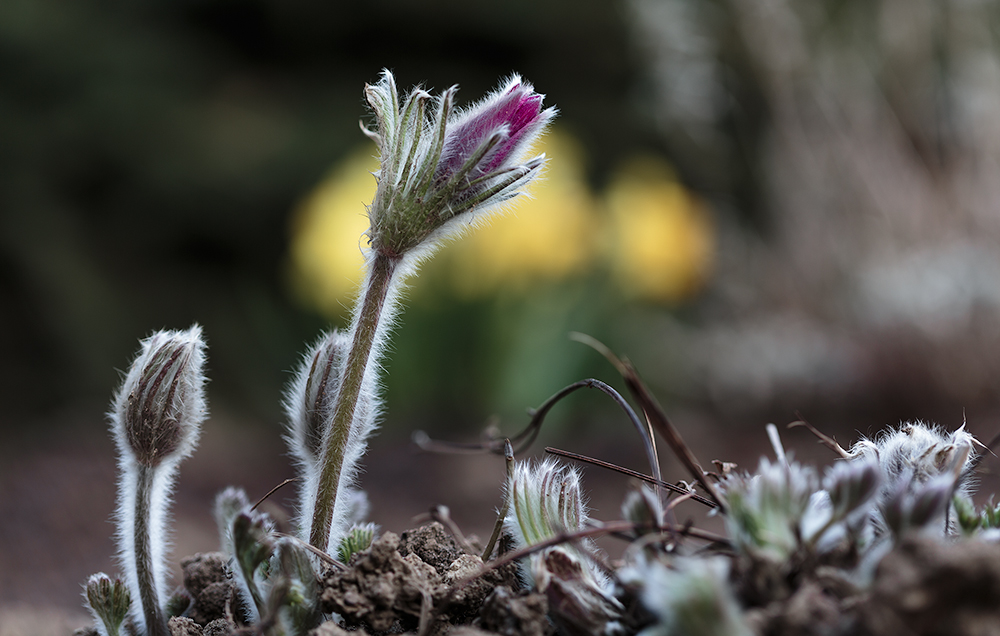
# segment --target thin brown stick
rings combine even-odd
[[[251,512],[255,510],[267,499],[278,490],[284,486],[290,483],[294,482],[299,481],[299,478],[288,478],[273,488],[257,501],[251,509]]]
[[[686,500],[691,499],[697,495],[692,492],[688,492],[672,500],[668,505],[667,511],[669,511],[676,507],[679,504]]]
[[[576,542],[582,539],[609,534],[630,532],[651,527],[663,531],[670,531],[683,535],[715,543],[728,544],[729,540],[722,536],[692,527],[679,528],[675,526],[671,527],[625,521],[613,521],[570,533],[562,532],[541,542],[506,554],[485,564],[480,570],[454,583],[448,591],[446,598],[472,581],[511,562],[531,555],[542,550],[564,543]]]
[[[821,432],[811,424],[800,416],[800,420],[788,424],[786,428],[806,427],[813,435],[817,437],[818,441],[829,448],[843,459],[850,458],[850,453],[840,446],[836,440],[829,436]]]
[[[490,557],[502,531],[504,521],[508,513],[510,504],[510,499],[509,486],[512,478],[514,467],[514,457],[513,448],[509,439],[505,439],[505,448],[506,486],[504,490],[504,499],[500,510],[491,536],[483,552],[482,557],[484,562]]]
[[[320,560],[336,569],[343,571],[347,569],[346,565],[340,562],[321,550],[293,535],[275,531],[274,536],[291,539],[318,557]]]
[[[714,501],[692,492],[680,486],[661,480],[657,481],[651,476],[611,463],[591,457],[551,447],[546,447],[545,452],[551,454],[586,463],[618,472],[625,475],[651,484],[660,486],[680,495],[691,495],[691,499],[714,509],[717,505]]]

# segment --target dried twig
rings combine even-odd
[[[722,536],[692,527],[661,526],[627,521],[612,521],[570,533],[562,532],[541,542],[506,554],[485,564],[480,570],[454,583],[445,596],[447,598],[476,579],[509,563],[551,547],[565,543],[571,543],[587,538],[610,534],[633,532],[644,529],[652,529],[667,532],[673,532],[681,535],[724,545],[729,545],[729,540]]]
[[[268,498],[278,490],[284,486],[290,483],[294,482],[299,481],[299,478],[287,478],[282,482],[274,487],[258,500],[251,509],[251,512],[255,510]]]
[[[812,434],[818,438],[819,442],[823,444],[839,455],[842,459],[850,458],[850,453],[840,446],[835,439],[822,433],[807,421],[800,417],[800,420],[791,423],[787,425],[789,429],[802,426],[806,427]]]
[[[675,493],[683,495],[691,495],[691,499],[714,509],[717,505],[714,501],[694,493],[687,489],[662,480],[658,481],[647,475],[609,462],[583,455],[551,447],[546,447],[545,452],[551,454],[609,469],[625,475],[651,484],[658,485]]]
[[[501,533],[504,521],[507,515],[510,504],[510,500],[509,485],[512,478],[514,467],[514,454],[512,446],[508,438],[505,443],[506,488],[505,486],[503,502],[500,510],[491,536],[483,552],[482,557],[484,562],[491,556],[497,541]]]
[[[323,562],[338,570],[343,571],[347,570],[347,566],[333,558],[332,556],[293,535],[275,531],[273,534],[278,537],[290,539],[319,558]]]

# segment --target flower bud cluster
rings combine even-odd
[[[850,450],[850,461],[868,461],[878,466],[881,474],[881,488],[878,494],[872,520],[877,534],[923,525],[931,520],[926,515],[936,516],[938,512],[947,513],[953,494],[967,496],[972,489],[976,440],[963,426],[950,433],[938,427],[920,422],[913,422],[885,432],[873,440],[863,439],[854,444]],[[942,506],[940,512],[935,508],[938,503]]]
[[[91,576],[86,583],[84,593],[86,605],[95,618],[95,625],[102,636],[118,636],[125,633],[124,627],[131,605],[131,598],[127,587],[121,579],[111,577],[103,573],[98,573]]]
[[[727,530],[738,548],[751,554],[776,561],[783,561],[799,546],[802,535],[802,524],[813,494],[818,490],[819,481],[813,468],[794,462],[786,464],[770,462],[767,458],[761,458],[756,475],[732,474],[721,483],[723,493],[729,505],[726,521]]]

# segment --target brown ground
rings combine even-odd
[[[95,416],[92,435],[77,427],[48,439],[37,432],[9,441],[0,452],[0,625],[0,636],[42,636],[67,633],[89,621],[81,608],[81,584],[94,571],[116,572],[112,552],[115,453],[99,416]],[[413,525],[413,518],[439,502],[449,506],[453,519],[468,534],[489,535],[503,477],[502,459],[490,456],[443,456],[418,453],[409,441],[389,434],[373,439],[363,481],[372,501],[372,518],[385,530],[399,533]],[[217,537],[210,506],[216,492],[230,484],[244,486],[253,500],[292,474],[278,428],[242,428],[223,414],[216,413],[207,425],[199,450],[183,465],[177,491],[173,559],[176,563],[184,556],[217,549]],[[761,419],[758,424],[728,430],[712,420],[688,413],[675,415],[676,422],[697,455],[706,465],[713,459],[735,460],[750,469],[768,448]],[[557,442],[561,447],[645,471],[639,446],[624,422],[616,422],[612,436]],[[596,519],[615,519],[627,479],[600,469],[587,468],[584,479]],[[786,446],[807,462],[828,462],[832,457],[802,429],[782,433]],[[673,481],[687,477],[661,446],[664,475]],[[988,423],[997,418],[970,418],[972,431],[985,439],[993,435]],[[705,520],[697,504],[681,506],[681,516],[690,515],[712,528],[718,518]],[[981,492],[994,492],[997,480],[987,473]],[[602,545],[613,554],[621,549],[611,538]],[[290,500],[294,492],[288,489],[275,496],[278,502]],[[996,472],[996,458],[983,463],[987,471]],[[843,429],[837,437],[846,442],[852,435]],[[541,454],[544,441],[532,450]]]

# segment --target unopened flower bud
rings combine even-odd
[[[824,478],[824,488],[829,494],[832,507],[832,519],[837,520],[843,519],[869,501],[877,492],[881,484],[881,478],[879,469],[876,463],[869,461],[841,462],[836,463],[829,468]]]
[[[369,238],[374,250],[398,258],[432,238],[447,231],[454,220],[465,213],[495,205],[513,197],[539,173],[545,163],[542,155],[526,161],[523,156],[556,114],[555,108],[542,109],[543,96],[516,75],[501,89],[465,111],[455,111],[453,102],[457,87],[448,88],[433,104],[435,113],[428,118],[424,112],[432,100],[431,95],[417,87],[401,105],[392,74],[386,70],[380,82],[366,87],[366,96],[377,120],[377,130],[365,132],[379,144],[381,164],[376,195],[369,212],[370,223]]]
[[[981,530],[983,526],[983,516],[976,509],[971,499],[962,495],[955,495],[952,501],[955,510],[959,528],[965,536],[972,536]]]
[[[555,461],[547,460],[535,466],[523,461],[517,464],[508,485],[511,507],[508,513],[508,527],[522,545],[528,546],[536,544],[564,532],[572,532],[580,529],[587,517],[582,500],[579,472],[569,467],[559,466]]]
[[[167,459],[181,459],[191,453],[195,446],[200,432],[200,425],[207,413],[204,395],[204,344],[199,326],[195,325],[186,331],[159,331],[143,341],[140,351],[133,363],[114,402],[111,417],[119,446],[123,453],[129,454],[141,465],[155,467]]]
[[[353,555],[366,549],[370,546],[374,539],[377,528],[376,524],[369,522],[354,525],[343,538],[340,542],[337,552],[337,557],[340,562],[347,564]]]
[[[126,585],[123,581],[117,578],[113,579],[104,573],[98,573],[91,576],[88,580],[85,587],[85,596],[87,605],[97,621],[96,627],[103,636],[118,636],[123,633],[122,629],[131,605],[130,595]]]
[[[730,508],[725,517],[727,528],[737,550],[782,563],[799,545],[806,514],[818,485],[818,479],[813,469],[793,461],[787,464],[770,462],[767,458],[761,458],[756,476],[731,474],[720,484]]]
[[[915,491],[909,513],[909,526],[916,528],[921,528],[927,525],[935,519],[944,514],[948,507],[955,491],[955,479],[949,476],[942,475],[931,479]]]
[[[943,516],[955,492],[956,484],[955,476],[947,475],[940,475],[932,478],[924,483],[916,483],[911,473],[900,478],[895,487],[885,498],[879,509],[886,525],[898,539],[910,531],[924,529],[933,521]]]
[[[650,488],[645,486],[640,486],[629,490],[622,504],[621,511],[624,519],[647,527],[639,531],[644,533],[655,532],[658,521],[658,512],[659,507],[654,494]]]
[[[285,537],[276,541],[277,568],[268,597],[268,614],[276,619],[281,630],[274,631],[289,634],[305,634],[322,621],[322,616],[318,604],[319,596],[318,581],[307,552],[295,540]]]
[[[337,330],[322,335],[304,357],[286,394],[285,409],[288,417],[289,445],[296,459],[304,464],[313,465],[318,461],[322,452],[323,437],[331,422],[332,410],[340,385],[340,374],[344,355],[350,343],[348,335]]]
[[[234,521],[237,515],[249,509],[250,503],[244,489],[229,486],[216,496],[214,508],[214,515],[220,537],[220,550],[231,557],[234,553],[232,531]]]
[[[232,537],[235,561],[240,579],[237,584],[240,592],[250,598],[245,598],[254,620],[258,619],[265,610],[265,598],[258,585],[257,577],[258,569],[268,561],[274,552],[276,544],[273,532],[273,523],[267,515],[254,511],[248,511],[237,514],[233,522]]]
[[[983,526],[987,529],[1000,528],[1000,504],[994,504],[992,495],[991,495],[984,507],[982,515]]]
[[[628,569],[623,575],[640,585],[642,603],[657,621],[644,631],[648,634],[683,634],[687,636],[749,636],[754,633],[745,622],[740,606],[729,585],[729,563],[724,557],[709,557],[701,559],[678,558],[669,566],[659,561],[642,562]]]

